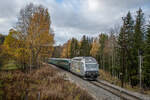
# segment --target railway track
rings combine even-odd
[[[107,91],[119,97],[120,97],[121,100],[142,100],[142,99],[138,97],[128,93],[124,91],[122,91],[114,87],[103,83],[99,81],[89,81],[90,83],[94,85]]]
[[[123,89],[119,89],[110,85],[104,83],[98,80],[94,81],[88,81],[84,79],[83,78],[78,76],[80,79],[81,79],[88,82],[93,85],[97,87],[102,88],[102,89],[111,93],[114,95],[115,95],[121,99],[119,100],[150,100],[150,99],[142,99],[142,97],[137,96],[122,90]],[[73,75],[77,76],[77,75],[76,75],[61,68],[58,68],[64,71]]]

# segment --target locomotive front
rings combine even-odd
[[[96,60],[92,57],[86,57],[84,58],[85,62],[84,60],[85,64],[85,77],[88,78],[96,79],[99,75],[99,65]]]

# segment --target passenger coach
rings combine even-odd
[[[64,69],[69,71],[70,69],[70,59],[60,58],[49,58],[48,61],[49,63],[60,67]]]

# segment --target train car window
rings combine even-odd
[[[85,63],[97,63],[95,59],[91,57],[86,57],[85,59]]]
[[[86,64],[86,68],[89,69],[93,68],[97,68],[97,64]]]

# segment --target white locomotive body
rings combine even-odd
[[[85,78],[89,78],[96,79],[99,75],[99,66],[96,60],[92,57],[75,57],[71,59],[70,70],[72,72],[76,74]]]

